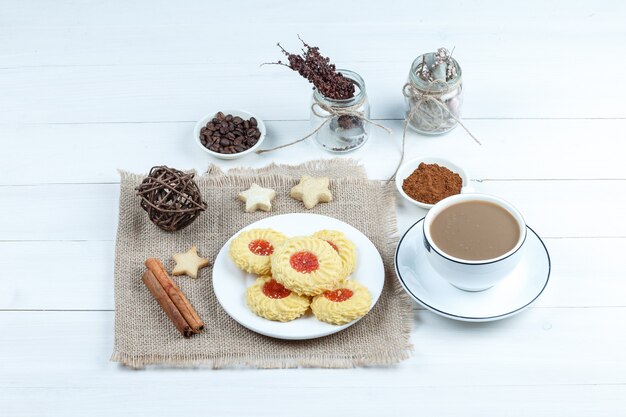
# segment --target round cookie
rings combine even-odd
[[[258,277],[253,285],[248,288],[246,292],[246,302],[248,306],[253,312],[259,316],[270,320],[284,322],[293,320],[301,316],[308,310],[310,303],[310,298],[301,296],[285,288],[282,284],[278,283],[270,276]]]
[[[229,254],[231,258],[239,268],[247,272],[262,275],[266,275],[270,273],[271,264],[270,257],[275,251],[277,247],[281,246],[287,238],[282,233],[269,229],[253,229],[242,232],[234,238],[230,245]]]
[[[286,241],[281,247],[276,250],[271,258],[271,264],[272,276],[280,283],[289,289],[299,294],[312,296],[320,294],[327,289],[333,288],[346,277],[341,259],[335,250],[326,242],[320,239],[312,237],[294,237]]]
[[[353,280],[348,280],[333,290],[327,291],[315,297],[311,304],[311,308],[315,316],[321,321],[332,324],[341,325],[348,323],[365,315],[370,310],[372,299],[371,295],[368,289],[360,283]]]
[[[341,232],[333,230],[321,230],[312,235],[327,242],[328,242],[338,254],[342,261],[345,276],[349,276],[354,270],[356,266],[357,258],[356,246]]]

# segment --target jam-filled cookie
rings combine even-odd
[[[241,232],[231,243],[229,251],[230,256],[238,267],[247,272],[263,275],[269,274],[271,266],[270,257],[275,251],[280,246],[287,240],[286,236],[279,232],[269,229],[253,229],[247,231]]]
[[[253,285],[246,290],[246,301],[249,308],[256,314],[261,317],[271,320],[285,322],[293,320],[303,315],[309,307],[310,303],[310,299],[305,296],[301,296],[287,289],[281,284],[277,282],[270,276],[265,276],[257,279]]]
[[[356,247],[342,232],[333,230],[321,230],[312,235],[325,241],[337,252],[341,259],[344,269],[344,274],[347,276],[354,272],[357,260],[357,254]]]
[[[335,250],[326,242],[320,239],[312,237],[294,237],[286,241],[281,247],[276,250],[271,258],[272,275],[277,281],[298,294],[313,296],[321,293],[326,289],[334,287],[346,277],[341,259]]]
[[[337,325],[342,325],[348,323],[365,315],[369,310],[371,306],[372,298],[368,289],[360,283],[353,280],[348,280],[331,290],[326,291],[314,298],[311,304],[311,308],[315,316],[321,321]]]

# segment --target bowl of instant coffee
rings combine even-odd
[[[266,135],[266,128],[262,120],[251,113],[241,110],[225,110],[214,113],[210,113],[198,121],[194,129],[194,139],[205,152],[217,158],[224,159],[235,159],[254,152],[262,143]]]
[[[414,205],[428,210],[441,200],[450,196],[475,191],[469,185],[469,177],[467,172],[459,165],[447,159],[436,157],[425,156],[413,159],[403,164],[398,170],[395,180],[398,191],[404,199]]]

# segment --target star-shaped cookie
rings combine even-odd
[[[246,203],[245,212],[254,212],[258,210],[269,211],[271,210],[271,200],[275,197],[276,193],[273,189],[264,188],[254,183],[253,183],[249,189],[240,193],[238,197],[241,200]]]
[[[176,265],[171,274],[175,276],[183,275],[187,275],[193,278],[197,278],[198,270],[209,265],[209,260],[198,256],[197,248],[194,244],[186,253],[177,253],[173,255],[173,259],[176,263]]]
[[[332,198],[332,195],[329,189],[329,179],[326,177],[318,177],[302,176],[300,183],[291,189],[291,197],[297,200],[302,201],[307,209],[311,209],[319,203],[331,202]]]

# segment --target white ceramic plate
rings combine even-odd
[[[412,298],[426,308],[442,316],[457,320],[475,322],[491,321],[510,317],[522,311],[533,303],[548,285],[551,266],[549,255],[545,246],[536,233],[530,227],[523,248],[523,256],[518,265],[504,280],[487,290],[479,292],[466,292],[453,286],[432,268],[424,254],[422,219],[408,229],[398,244],[395,258],[396,274],[403,287]]]
[[[245,291],[256,279],[255,275],[246,273],[235,266],[228,253],[231,241],[239,232],[235,236],[231,237],[222,248],[215,259],[212,278],[214,291],[218,300],[226,312],[237,322],[251,330],[267,336],[283,339],[297,340],[317,338],[338,332],[354,324],[357,320],[341,326],[327,324],[316,319],[310,311],[303,317],[284,323],[267,320],[256,315],[246,306]],[[352,277],[366,286],[372,295],[372,307],[377,301],[382,291],[384,283],[384,267],[381,257],[373,243],[363,234],[352,226],[333,218],[315,214],[295,213],[269,217],[258,221],[242,229],[241,231],[256,228],[271,228],[289,236],[310,235],[321,229],[341,230],[357,247],[357,267]]]

